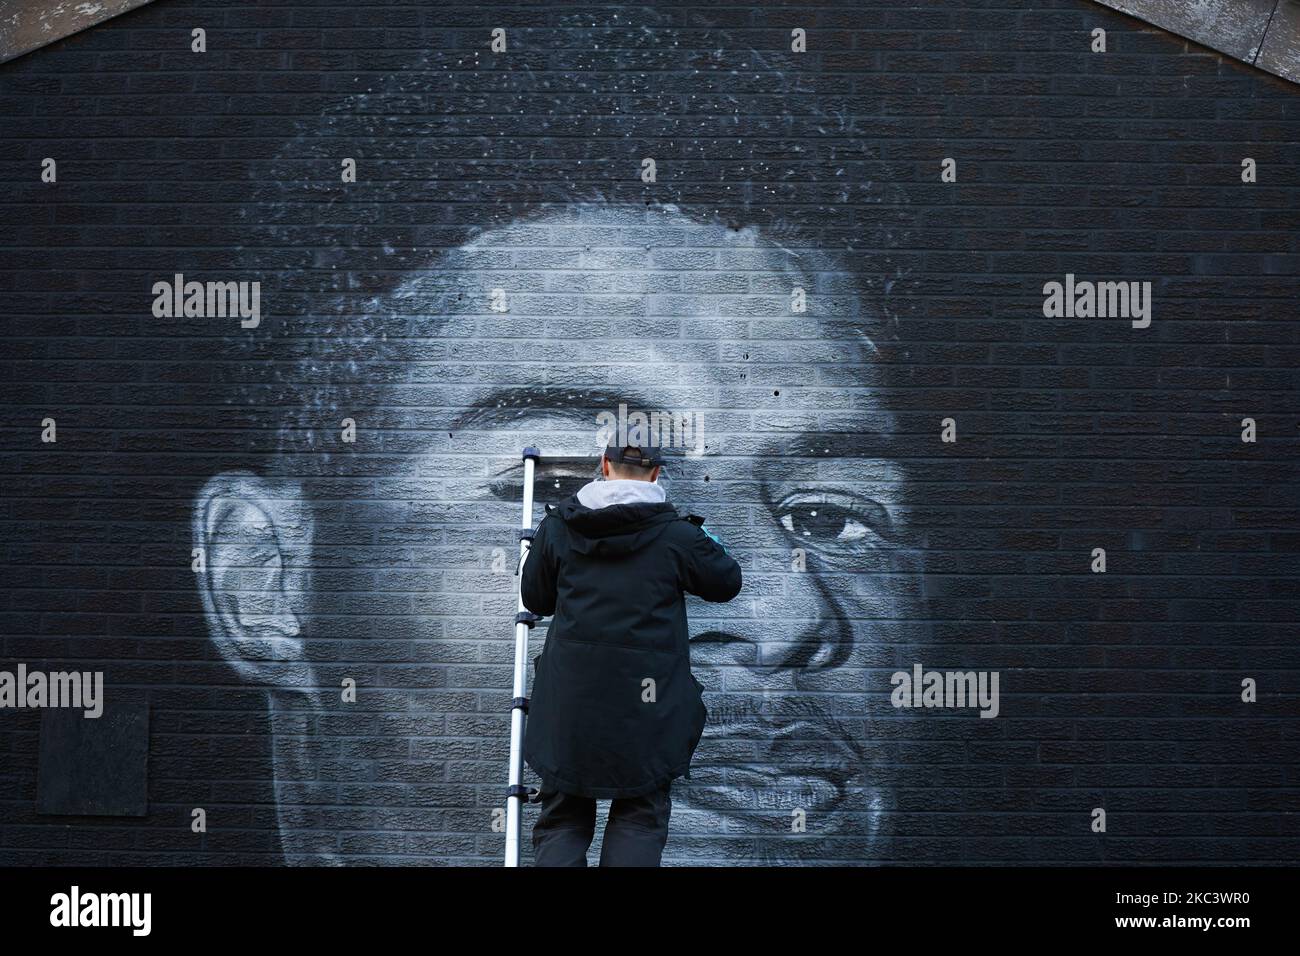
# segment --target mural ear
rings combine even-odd
[[[210,479],[195,498],[192,531],[196,574],[211,636],[223,658],[245,679],[253,683],[303,687],[303,675],[298,668],[284,668],[285,663],[306,664],[295,604],[305,589],[299,579],[304,575],[303,561],[293,559],[310,537],[310,519],[302,505],[300,490],[296,486],[273,491],[267,482],[250,472],[225,472]]]

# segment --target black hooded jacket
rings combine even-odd
[[[641,796],[687,774],[707,716],[700,684],[690,671],[686,592],[716,603],[732,600],[742,588],[741,569],[721,545],[667,502],[617,503],[594,509],[582,505],[576,494],[557,506],[548,505],[522,570],[521,592],[524,605],[535,614],[553,617],[543,652],[534,659],[535,676],[524,740],[524,759],[541,777],[544,789],[602,799]]]

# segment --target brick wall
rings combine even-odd
[[[595,414],[621,399],[700,415],[706,452],[670,468],[671,499],[703,515],[744,567],[745,591],[725,608],[689,604],[693,628],[730,634],[692,649],[712,721],[690,781],[678,781],[667,863],[880,863],[1294,862],[1298,857],[1297,620],[1297,267],[1300,263],[1300,90],[1079,0],[1017,5],[978,2],[775,8],[767,5],[441,6],[280,1],[210,6],[163,0],[0,67],[0,395],[0,667],[104,670],[107,700],[148,702],[148,768],[108,749],[93,758],[124,776],[147,772],[147,816],[67,816],[36,812],[41,714],[0,710],[0,862],[25,864],[498,863],[507,748],[517,482],[506,470],[528,440],[550,455],[583,452]],[[1152,322],[1044,316],[1043,285],[1069,275],[1152,283]],[[891,674],[923,668],[999,673],[999,714],[892,706]],[[152,315],[152,286],[173,277],[261,283],[261,320]],[[541,499],[577,490],[591,462],[544,472]],[[807,30],[807,53],[789,51],[793,28]],[[1094,27],[1107,29],[1107,53],[1090,52]],[[341,182],[342,159],[357,160],[356,183]]]

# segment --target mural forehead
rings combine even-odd
[[[799,313],[810,322],[829,316],[853,314],[853,272],[828,249],[821,249],[806,239],[803,248],[791,240],[798,231],[783,228],[780,237],[768,235],[753,224],[736,229],[710,217],[691,217],[677,208],[582,204],[541,207],[509,224],[488,229],[458,247],[433,253],[427,265],[404,276],[393,295],[394,303],[413,304],[421,297],[454,290],[456,297],[439,302],[453,313],[489,305],[500,311],[499,304],[462,298],[466,290],[491,291],[497,282],[504,291],[603,296],[609,306],[614,295],[694,294],[701,305],[748,297],[756,303],[762,295],[785,306],[775,314]],[[820,313],[791,302],[796,288],[808,295],[820,292],[826,300]],[[691,300],[665,298],[661,302],[685,311]]]
[[[763,427],[796,431],[810,423],[813,407],[847,406],[845,389],[866,389],[878,380],[867,368],[874,355],[866,309],[842,263],[822,249],[794,244],[798,230],[781,229],[782,242],[767,239],[756,225],[734,228],[709,215],[689,215],[676,207],[575,203],[537,207],[505,225],[489,228],[459,246],[432,254],[427,265],[401,276],[390,291],[355,309],[352,296],[341,297],[340,316],[327,320],[331,333],[311,343],[316,368],[339,373],[331,384],[375,405],[380,393],[362,390],[357,362],[395,357],[410,363],[408,374],[378,384],[384,395],[398,395],[429,410],[503,405],[529,409],[551,408],[586,414],[626,402],[634,407],[723,412],[712,416],[714,429],[752,425],[738,410],[784,409]],[[792,348],[806,369],[823,368],[820,374],[789,375]],[[859,396],[858,407],[880,409],[881,403]],[[790,414],[797,408],[809,409],[802,422]],[[351,339],[356,349],[338,347]]]

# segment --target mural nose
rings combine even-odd
[[[821,618],[816,621],[791,622],[787,628],[776,628],[773,636],[757,643],[757,660],[752,667],[756,673],[773,676],[810,670],[819,670],[841,665],[847,660],[851,639],[851,632],[846,622],[828,618]]]
[[[692,661],[696,667],[718,667],[741,668],[753,679],[765,682],[788,682],[788,672],[839,666],[846,661],[851,643],[851,631],[846,622],[828,618],[821,618],[814,622],[791,622],[787,628],[776,623],[764,636],[757,639],[742,636],[730,631],[715,629],[696,634],[691,640]]]

